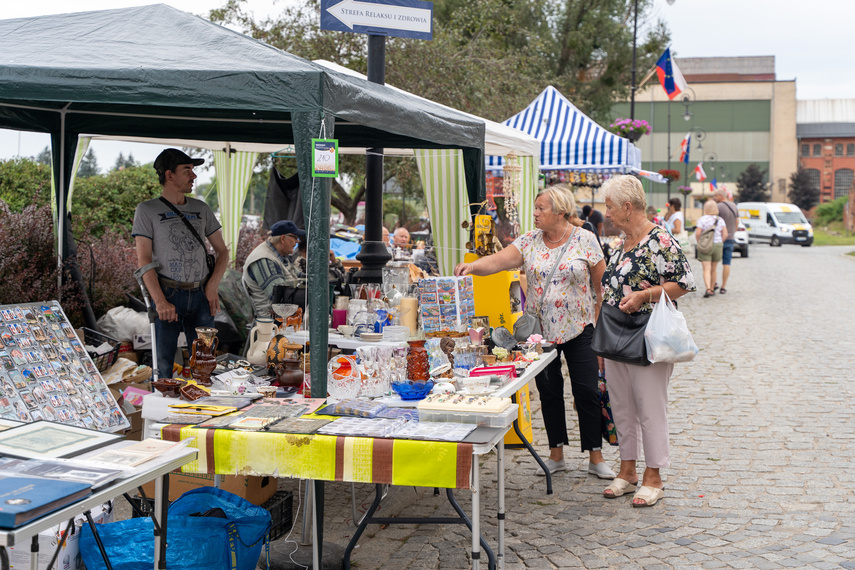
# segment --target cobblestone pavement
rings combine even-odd
[[[704,299],[700,262],[692,261],[699,290],[679,301],[701,352],[693,362],[676,365],[670,388],[670,423],[673,466],[663,471],[667,497],[653,508],[631,509],[629,496],[607,501],[600,496],[605,484],[585,472],[586,456],[577,450],[578,432],[567,386],[571,446],[566,450],[570,472],[556,474],[554,495],[546,496],[544,478],[535,476],[534,461],[523,451],[507,450],[507,568],[855,568],[855,421],[850,407],[854,401],[855,339],[851,318],[855,311],[855,258],[843,255],[852,248],[752,245],[749,259],[735,257],[727,294]],[[469,568],[469,540],[465,527],[438,525],[372,525],[352,555],[354,568]],[[453,516],[443,494],[435,497],[430,489],[396,488],[384,514]],[[325,539],[344,546],[352,533],[349,485],[327,484]],[[482,492],[484,536],[495,549],[497,543],[495,487]],[[536,448],[542,453],[548,452],[536,393],[532,384]],[[495,454],[483,457],[482,486],[495,486]],[[361,508],[367,507],[372,488],[360,485],[356,491]],[[603,450],[611,466],[618,468],[617,448]],[[465,510],[470,510],[468,491],[456,494]]]

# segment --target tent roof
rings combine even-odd
[[[456,111],[360,79],[337,73],[195,16],[161,4],[140,7],[3,20],[0,25],[0,127],[56,133],[61,109],[69,132],[168,138],[275,143],[292,143],[291,114],[295,112],[325,112],[336,116],[335,135],[343,146],[373,146],[483,148],[484,123]]]
[[[604,173],[629,173],[641,167],[640,150],[626,139],[610,133],[580,111],[553,87],[549,86],[525,109],[503,123],[536,137],[540,141],[540,168],[544,170],[583,170]],[[503,162],[501,157],[490,156],[487,163],[487,169],[501,169]]]
[[[540,142],[535,138],[517,129],[467,113],[436,103],[442,107],[465,115],[484,122],[486,127],[485,136],[485,154],[503,156],[512,151],[519,155],[534,156],[539,156]],[[328,69],[366,80],[366,76],[341,65],[325,60],[313,60],[313,62]],[[394,91],[429,102],[429,100],[392,86],[388,86]],[[387,154],[412,154],[411,151],[403,153],[394,151],[401,149],[385,149]]]

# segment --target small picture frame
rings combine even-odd
[[[111,433],[107,433],[48,421],[36,421],[31,423],[9,428],[4,431],[0,431],[0,454],[20,457],[40,459],[52,459],[70,457],[122,440],[124,436]]]

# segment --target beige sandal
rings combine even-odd
[[[632,507],[653,507],[660,499],[664,498],[664,489],[656,488],[657,487],[642,486],[636,493],[633,498]],[[644,503],[635,503],[636,498],[644,501]]]
[[[616,498],[628,493],[633,493],[636,489],[637,483],[631,483],[623,479],[615,478],[611,484],[603,491],[603,496],[606,498]],[[607,493],[611,490],[611,494]]]

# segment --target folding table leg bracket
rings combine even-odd
[[[96,527],[94,521],[91,516],[91,512],[88,510],[83,513],[87,520],[96,542],[104,560],[107,570],[113,570],[111,565],[109,559]]]
[[[536,461],[544,472],[546,477],[547,495],[553,494],[552,480],[552,476],[545,464],[533,447],[521,431],[518,424],[518,420],[513,420],[513,429],[525,448]],[[511,396],[512,402],[516,403],[516,396],[515,394]]]
[[[47,570],[52,570],[54,564],[55,564],[64,542],[70,534],[73,528],[74,522],[74,518],[70,519],[65,531],[61,536],[53,555],[47,567]]]

